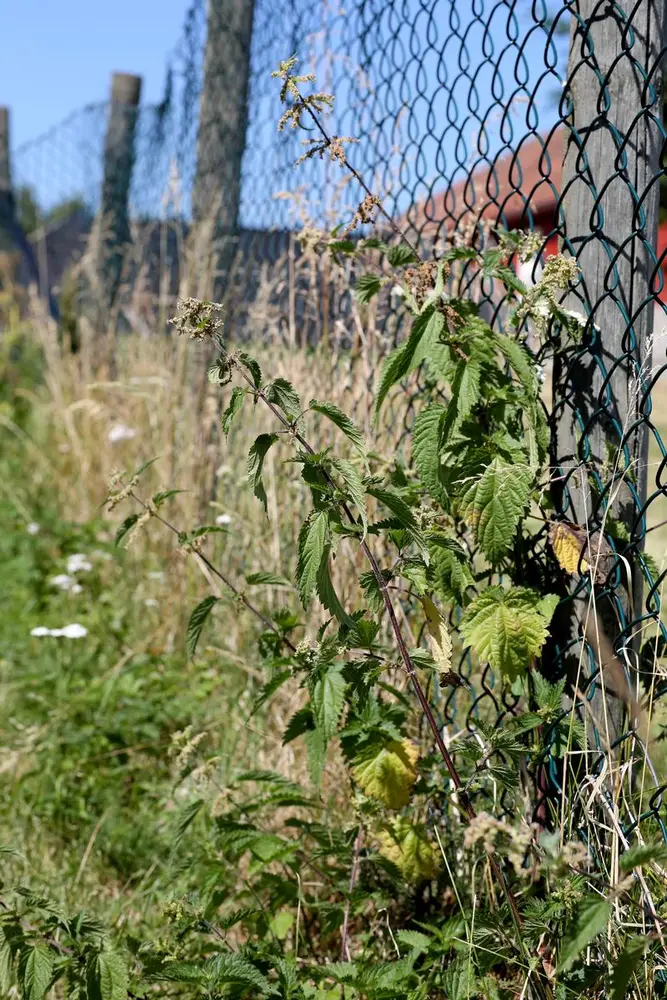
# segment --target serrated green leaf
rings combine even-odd
[[[525,346],[513,339],[503,334],[493,331],[493,340],[507,360],[529,397],[537,398],[539,387],[535,363]]]
[[[264,391],[265,398],[271,403],[279,407],[283,411],[290,422],[297,421],[301,415],[301,405],[299,396],[292,384],[286,379],[280,377],[275,379],[267,385]]]
[[[410,529],[417,529],[417,524],[412,509],[400,495],[392,490],[376,488],[370,488],[367,492],[387,507],[392,513],[401,526]]]
[[[353,627],[354,623],[343,607],[337,595],[331,579],[329,568],[329,560],[330,550],[327,545],[316,574],[316,591],[322,605],[342,624]]]
[[[140,515],[136,513],[134,513],[125,518],[121,525],[117,528],[114,540],[114,545],[118,547],[123,538],[126,536],[139,519]]]
[[[453,600],[463,608],[468,601],[467,590],[475,584],[466,553],[456,541],[445,536],[434,536],[430,537],[428,542],[429,560],[429,575],[433,583],[434,588],[445,601]]]
[[[322,775],[325,761],[326,749],[326,742],[323,734],[319,729],[318,728],[305,730],[305,738],[307,754],[308,768],[312,783],[318,788],[321,783]]]
[[[331,465],[340,475],[348,493],[359,515],[365,536],[368,525],[368,519],[366,505],[366,491],[360,473],[352,463],[345,459],[331,458]]]
[[[339,666],[331,665],[316,682],[313,689],[311,700],[312,709],[317,728],[322,732],[325,742],[331,739],[336,731],[345,700],[345,682]]]
[[[42,1000],[50,984],[53,973],[54,957],[53,952],[46,945],[39,943],[35,945],[22,948],[19,957],[19,971],[24,1000]]]
[[[391,387],[400,381],[411,372],[421,359],[416,355],[422,338],[427,335],[429,339],[438,339],[440,331],[444,328],[444,319],[441,313],[437,312],[431,307],[417,317],[413,323],[409,336],[406,342],[390,353],[384,362],[377,391],[375,411],[377,415]]]
[[[159,980],[165,980],[169,982],[192,983],[196,984],[203,983],[206,977],[203,968],[194,963],[182,962],[168,962],[156,973],[151,978]]]
[[[417,263],[418,259],[412,249],[402,242],[389,248],[386,254],[386,258],[390,265],[396,267],[402,267],[411,264]]]
[[[634,936],[629,941],[624,949],[616,960],[612,973],[610,985],[611,987],[610,1000],[626,1000],[627,990],[633,975],[643,956],[649,943],[646,937]]]
[[[478,479],[469,486],[461,498],[460,504],[463,515],[471,525],[482,550],[492,563],[497,562],[505,553],[512,543],[520,520],[527,510],[533,482],[533,474],[528,466],[510,465],[496,457]]]
[[[272,586],[287,587],[291,588],[291,583],[283,577],[267,571],[260,571],[246,576],[246,583],[251,586],[261,585]]]
[[[6,995],[12,983],[13,975],[13,958],[11,946],[2,924],[0,924],[0,994]]]
[[[262,375],[260,367],[256,360],[244,351],[238,351],[235,356],[238,361],[250,372],[255,388],[260,389],[262,382]]]
[[[186,645],[187,654],[190,659],[194,658],[195,651],[204,625],[213,607],[217,603],[218,599],[215,595],[209,595],[200,602],[194,609],[191,614],[187,628]]]
[[[176,821],[174,834],[172,842],[172,848],[176,849],[180,844],[187,831],[201,811],[204,805],[203,799],[198,799],[186,806],[180,813]]]
[[[308,608],[316,585],[317,573],[325,553],[328,524],[328,514],[324,511],[318,511],[307,518],[300,531],[298,543],[298,556],[296,576],[296,580],[299,593],[304,609]]]
[[[443,987],[447,1000],[466,1000],[477,995],[476,990],[476,978],[474,966],[468,955],[462,955],[449,963],[443,975]]]
[[[259,969],[249,961],[237,954],[222,952],[207,960],[204,965],[205,974],[212,987],[216,988],[224,984],[249,988],[260,991],[264,995],[270,994],[273,990],[269,982]]]
[[[642,845],[638,845],[624,852],[619,859],[619,866],[622,872],[630,872],[636,867],[641,867],[652,862],[663,864],[667,861],[667,845],[662,841],[654,843]]]
[[[359,275],[354,287],[354,295],[357,301],[362,304],[368,303],[380,290],[382,286],[382,281],[380,276],[372,274]]]
[[[431,497],[444,508],[447,502],[447,495],[442,482],[440,458],[440,442],[442,425],[445,415],[445,408],[439,404],[433,404],[420,411],[415,420],[412,435],[412,454],[421,482]]]
[[[483,591],[467,608],[460,623],[460,631],[465,640],[473,649],[482,663],[488,663],[511,681],[522,675],[540,653],[547,636],[547,621],[536,607],[540,596],[526,588],[513,588],[507,591],[498,585]]]
[[[335,424],[348,438],[362,455],[366,453],[364,438],[362,434],[355,426],[351,419],[333,403],[326,401],[319,401],[312,398],[309,405],[311,410],[325,416]]]
[[[412,930],[400,930],[396,933],[396,937],[399,942],[419,954],[428,950],[432,942],[430,937],[420,932]]]
[[[161,491],[153,495],[152,501],[158,509],[167,499],[186,491],[178,489],[171,489],[169,490]]]
[[[111,951],[102,951],[88,962],[87,976],[88,996],[89,1000],[126,1000],[129,983],[129,979],[125,963],[120,955]]]
[[[558,972],[566,972],[571,968],[580,954],[606,926],[611,914],[611,903],[605,899],[597,896],[589,896],[580,904],[572,920],[565,929],[559,957]]]
[[[221,419],[222,425],[222,429],[225,435],[228,435],[235,417],[237,413],[241,410],[246,393],[244,389],[240,387],[235,387],[232,391],[228,405],[224,411]]]
[[[267,497],[262,478],[263,466],[266,455],[270,448],[278,439],[278,435],[264,433],[257,437],[250,449],[248,457],[248,479],[254,494],[260,501],[267,513]]]

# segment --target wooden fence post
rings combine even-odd
[[[134,160],[134,141],[142,81],[140,76],[115,72],[112,77],[111,95],[104,150],[103,176],[100,211],[100,247],[99,272],[105,307],[112,307],[121,280],[124,252],[130,241],[129,210],[129,198]]]
[[[646,498],[647,436],[642,414],[642,381],[649,383],[655,300],[652,296],[658,226],[663,72],[658,63],[665,31],[665,0],[620,0],[604,5],[597,0],[573,0],[566,99],[570,102],[560,210],[565,235],[563,249],[577,258],[583,278],[566,303],[589,318],[582,346],[560,350],[554,365],[554,433],[552,443],[552,465],[559,478],[560,512],[581,526],[599,527],[607,507],[606,531],[618,524],[617,535],[629,533],[628,559],[641,547],[642,526],[639,514]],[[642,605],[642,579],[634,565],[632,582],[620,562],[613,591],[595,586],[600,624],[631,671],[636,664],[637,637],[630,633]],[[590,612],[587,594],[575,596],[567,628],[571,674],[576,675],[582,651],[580,637]],[[620,701],[602,696],[600,682],[591,706],[603,726],[602,739],[612,741],[621,731],[622,713]],[[592,648],[597,664],[604,655]]]
[[[254,0],[208,0],[207,34],[197,147],[197,162],[193,192],[193,217],[195,225],[195,256],[199,278],[195,294],[201,297],[207,294],[222,298],[235,251],[240,197],[242,160],[246,142],[247,108],[254,4]],[[209,288],[202,287],[208,277]]]

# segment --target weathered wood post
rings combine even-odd
[[[665,31],[665,0],[618,0],[613,4],[602,4],[597,0],[573,0],[568,71],[564,100],[570,102],[560,210],[565,252],[575,255],[582,272],[581,282],[566,303],[588,317],[582,345],[561,349],[554,365],[554,429],[551,464],[559,475],[560,510],[567,518],[593,531],[604,522],[607,532],[617,524],[616,535],[628,534],[627,563],[616,560],[616,572],[594,588],[599,623],[632,675],[636,662],[637,636],[631,633],[642,604],[642,582],[633,556],[642,546],[641,512],[646,496],[647,437],[642,417],[642,380],[649,382],[655,301],[652,295],[658,226],[663,70],[658,64]],[[580,639],[588,619],[596,632],[587,591],[578,586],[566,627],[567,642],[560,648],[576,677],[582,658],[585,666],[578,683],[583,686],[592,653],[597,665],[606,658],[599,642],[593,639],[585,657]],[[622,731],[622,702],[605,696],[602,686],[613,684],[608,674],[598,686],[591,705],[600,723],[602,741],[611,743]],[[599,563],[604,575],[613,560]],[[633,580],[628,580],[627,565],[632,566]]]
[[[227,277],[235,254],[240,198],[242,160],[245,148],[254,0],[208,0],[207,33],[197,146],[197,162],[193,191],[193,217],[195,225],[195,254],[199,285],[194,290],[198,296],[212,295],[219,300],[224,294]]]
[[[115,72],[112,77],[111,95],[104,150],[103,176],[99,224],[100,229],[99,274],[105,307],[109,308],[114,302],[121,279],[124,255],[131,238],[129,220],[129,198],[135,154],[134,143],[142,81],[140,76]]]

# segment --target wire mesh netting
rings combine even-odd
[[[584,572],[563,603],[550,669],[553,680],[566,675],[581,694],[568,711],[582,718],[592,733],[585,764],[556,746],[558,725],[553,723],[553,752],[535,766],[539,810],[551,799],[559,810],[567,798],[571,828],[586,832],[591,801],[604,818],[592,847],[603,852],[605,830],[617,823],[626,842],[641,820],[664,827],[661,783],[649,753],[621,717],[609,720],[595,644],[583,641],[580,626],[593,607],[638,693],[658,720],[665,683],[667,631],[660,609],[667,543],[667,453],[659,432],[667,427],[667,408],[661,234],[657,226],[663,169],[663,27],[657,4],[524,0],[354,0],[346,6],[312,0],[255,0],[251,50],[246,145],[242,163],[236,258],[228,278],[237,303],[237,328],[299,345],[330,337],[338,366],[364,365],[365,390],[356,399],[357,416],[365,424],[377,362],[400,334],[401,312],[390,295],[379,305],[371,338],[356,333],[347,279],[337,285],[324,263],[303,252],[295,236],[303,226],[326,229],[352,218],[363,194],[328,158],[313,158],[294,170],[308,132],[275,129],[281,111],[276,83],[269,74],[279,60],[296,52],[304,71],[315,73],[318,88],[336,95],[329,130],[356,139],[349,158],[406,233],[436,250],[452,240],[484,245],[497,227],[533,229],[543,235],[543,257],[559,247],[578,258],[583,276],[565,304],[583,317],[580,343],[560,348],[553,373],[552,474],[559,485],[559,515],[605,542],[605,571],[594,580]],[[149,235],[163,226],[173,234],[172,256],[191,227],[206,30],[206,6],[197,0],[188,12],[183,36],[171,56],[163,103],[139,111],[130,199],[133,235],[143,254],[165,254],[164,243]],[[46,136],[14,152],[15,186],[29,190],[56,233],[59,205],[80,201],[82,246],[99,207],[106,107],[86,108]],[[478,677],[465,654],[459,667],[470,689],[434,694],[443,726],[457,729],[482,716],[499,719],[513,710],[513,695],[503,696],[489,666]],[[475,298],[492,325],[503,323],[504,290],[472,268],[461,274],[461,289]],[[613,809],[607,784],[594,780],[612,769],[618,786]],[[166,290],[172,300],[184,275],[177,262]],[[547,547],[546,526],[533,538],[536,556]],[[539,275],[539,256],[522,273],[527,282]],[[421,394],[418,380],[407,389],[414,407]],[[405,414],[404,397],[395,412]]]

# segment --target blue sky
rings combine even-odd
[[[107,99],[111,72],[118,71],[137,73],[144,78],[143,101],[156,102],[162,95],[166,58],[180,36],[188,0],[115,0],[106,4],[96,0],[22,0],[12,3],[2,3],[2,56],[0,60],[0,105],[10,106],[12,116],[12,145],[16,147],[46,131],[80,106]]]

